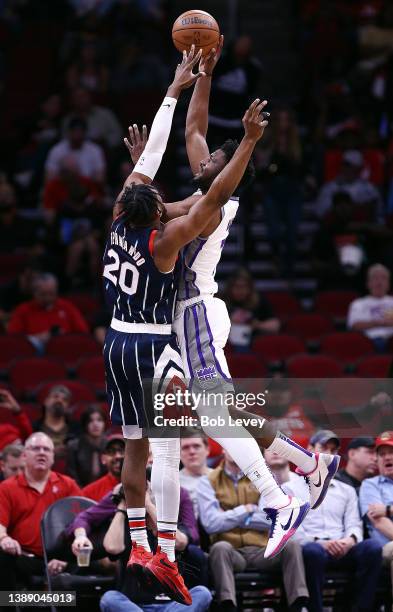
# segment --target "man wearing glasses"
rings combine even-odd
[[[26,440],[24,453],[25,467],[23,472],[0,483],[0,590],[16,590],[21,587],[28,586],[28,575],[41,575],[44,571],[43,553],[40,530],[41,517],[51,504],[64,497],[81,494],[80,488],[74,480],[69,477],[51,470],[54,462],[54,446],[50,438],[41,431],[33,434]],[[49,564],[49,570],[53,575],[62,572],[67,564],[54,558]]]

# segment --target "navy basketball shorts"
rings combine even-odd
[[[122,425],[125,437],[134,437],[126,435],[127,428],[146,428],[151,427],[154,416],[152,392],[153,388],[160,388],[161,383],[176,378],[184,379],[181,357],[175,334],[168,335],[144,333],[130,333],[115,330],[109,326],[106,337],[104,348],[104,356],[107,394],[112,425]]]

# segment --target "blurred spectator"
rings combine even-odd
[[[42,103],[33,128],[33,133],[35,141],[40,145],[48,146],[55,143],[60,138],[60,123],[62,112],[62,101],[60,95],[56,93],[52,93]]]
[[[49,213],[61,213],[64,208],[72,197],[72,194],[84,187],[87,199],[89,205],[103,198],[101,186],[91,179],[80,174],[77,162],[73,156],[69,155],[68,157],[64,157],[60,162],[59,175],[52,179],[47,181],[44,188],[43,197],[43,208]]]
[[[58,297],[58,283],[56,277],[50,274],[40,274],[34,284],[33,299],[19,305],[12,313],[7,330],[9,334],[25,334],[38,350],[42,351],[51,336],[66,333],[88,333],[88,326],[78,309],[68,300]]]
[[[30,436],[33,430],[27,414],[24,412],[19,404],[10,392],[6,389],[2,388],[0,391],[0,408],[7,410],[13,415],[14,424],[0,423],[0,450],[12,443],[22,443]]]
[[[174,610],[188,610],[196,612],[207,612],[212,598],[210,591],[196,579],[197,586],[190,584],[189,580],[191,564],[189,560],[189,554],[191,547],[195,553],[199,551],[198,557],[192,557],[194,573],[197,568],[195,564],[199,562],[200,568],[205,574],[207,563],[206,557],[203,552],[195,546],[189,545],[186,552],[186,563],[188,567],[184,574],[184,579],[190,591],[192,599],[192,604],[188,606],[172,602],[166,597],[156,595],[149,589],[137,582],[134,574],[126,571],[126,566],[130,552],[130,540],[125,502],[124,497],[118,504],[111,523],[104,540],[104,546],[110,555],[121,555],[121,574],[117,590],[110,590],[105,593],[100,602],[100,608],[102,612],[116,612],[120,609],[126,612],[148,612],[153,609],[157,612],[170,612]],[[179,527],[176,534],[176,551],[183,551],[188,541],[187,536],[181,531],[182,527],[181,511],[182,501],[182,488],[179,513]],[[153,526],[156,522],[156,511],[148,490],[146,494],[146,509],[148,522]]]
[[[207,465],[207,458],[209,454],[209,448],[208,439],[204,436],[199,437],[181,438],[181,442],[180,457],[183,467],[180,471],[180,484],[189,494],[192,501],[195,516],[198,517],[198,507],[197,490],[200,479],[203,475],[207,475],[211,470]]]
[[[1,286],[0,289],[0,316],[4,321],[8,319],[9,314],[18,304],[32,298],[34,284],[40,274],[39,266],[33,263],[28,262],[24,267],[17,277],[10,282]]]
[[[349,193],[357,210],[357,220],[370,222],[381,221],[383,217],[383,206],[380,194],[376,187],[366,180],[361,177],[364,160],[362,154],[356,150],[350,150],[343,153],[341,171],[335,179],[327,183],[321,188],[316,205],[316,213],[321,217],[331,210],[333,203],[333,197],[336,192],[341,191]]]
[[[240,350],[247,350],[250,346],[253,335],[260,333],[274,333],[279,331],[280,325],[279,320],[275,317],[269,304],[265,298],[259,294],[255,288],[251,274],[246,269],[241,269],[231,277],[228,280],[222,296],[227,306],[231,322],[231,328],[229,337],[229,341],[232,345]]]
[[[54,231],[59,234],[59,240],[66,248],[65,275],[71,286],[76,286],[80,279],[78,275],[82,267],[87,267],[89,280],[92,285],[96,284],[99,276],[100,260],[100,247],[98,238],[104,226],[107,213],[103,206],[103,193],[100,185],[88,178],[80,175],[75,159],[71,156],[63,159],[61,163],[61,173],[59,177],[49,180],[46,184],[43,198],[43,202],[49,222],[55,217],[55,224]],[[86,285],[85,278],[82,284]]]
[[[215,76],[212,85],[209,120],[209,138],[213,144],[218,145],[227,138],[229,133],[232,138],[241,137],[242,128],[241,119],[244,113],[244,108],[255,94],[261,71],[261,67],[258,60],[252,54],[252,38],[245,35],[240,37],[226,47],[224,53],[215,70]]]
[[[286,459],[274,452],[268,449],[264,449],[263,454],[265,461],[272,473],[276,481],[280,486],[286,483],[289,483],[289,487],[292,480],[297,481],[298,476],[290,470],[289,463]]]
[[[103,541],[110,522],[118,510],[126,510],[124,493],[121,483],[118,483],[94,505],[78,514],[66,529],[66,536],[74,539],[71,545],[72,553],[77,556],[78,550],[87,544],[93,546],[93,558],[102,558],[108,555],[103,546]],[[176,549],[184,552],[187,547],[187,552],[191,552],[191,556],[201,557],[201,553],[196,555],[194,547],[199,542],[199,536],[196,521],[192,511],[192,504],[187,492],[181,487],[180,492],[179,516]],[[146,493],[146,509],[150,531],[156,533],[156,510],[149,488]],[[117,554],[116,551],[108,550],[109,554]],[[207,581],[207,571],[205,577]]]
[[[72,90],[80,86],[85,88],[91,92],[103,93],[107,91],[108,83],[109,73],[107,68],[100,58],[98,43],[93,40],[85,40],[82,44],[75,59],[67,69],[65,78],[67,87]]]
[[[340,447],[340,441],[337,435],[333,431],[329,430],[319,430],[314,434],[312,435],[309,442],[309,446],[316,452],[321,453],[333,454],[333,455],[337,454]]]
[[[168,71],[165,63],[161,57],[153,52],[145,45],[134,39],[121,47],[111,75],[111,90],[116,93],[122,95],[126,92],[134,91],[140,88],[153,89],[164,87],[167,82],[168,76]]]
[[[350,194],[344,191],[338,191],[332,196],[332,209],[322,220],[320,228],[315,234],[312,248],[313,268],[319,282],[319,288],[325,289],[342,287],[346,289],[352,288],[358,291],[363,285],[363,274],[365,261],[367,253],[367,226],[354,222],[354,205]]]
[[[291,387],[289,382],[282,378],[276,378],[271,381],[268,386],[268,391],[267,400],[261,411],[261,416],[266,416],[276,424],[277,428],[299,444],[305,447],[309,444],[309,440],[315,429],[315,425],[306,414],[300,402],[293,401]]]
[[[54,385],[49,391],[43,403],[43,416],[40,420],[33,422],[33,427],[34,431],[42,431],[53,441],[55,453],[55,458],[57,462],[65,462],[67,440],[78,435],[80,430],[79,423],[69,418],[72,396],[70,391],[66,386],[60,385]]]
[[[96,340],[99,344],[103,346],[105,342],[106,333],[111,321],[112,317],[111,312],[110,314],[106,308],[102,308],[96,315],[92,324],[93,334]]]
[[[390,564],[391,569],[392,587],[393,590],[393,431],[386,431],[378,436],[376,442],[377,460],[379,475],[364,480],[361,486],[359,496],[360,508],[362,516],[366,519],[369,532],[372,540],[383,546],[383,557],[386,564]]]
[[[275,261],[286,276],[293,274],[296,255],[297,231],[302,209],[302,152],[299,133],[294,114],[290,109],[283,109],[276,111],[273,115],[269,132],[270,140],[265,148],[264,173],[264,180],[265,194],[263,204],[265,217],[268,228],[268,236],[273,257]]]
[[[96,501],[100,500],[103,496],[113,489],[114,486],[120,482],[125,450],[125,440],[121,434],[113,434],[107,439],[101,454],[101,462],[106,468],[108,473],[87,485],[82,489],[83,495]]]
[[[102,148],[97,144],[87,140],[87,124],[85,120],[81,118],[75,117],[68,122],[67,127],[67,136],[57,144],[50,149],[45,166],[48,181],[49,180],[61,175],[62,166],[64,159],[72,157],[75,161],[80,175],[97,182],[103,182],[105,177],[106,165],[104,154]]]
[[[348,608],[366,612],[372,610],[382,564],[382,553],[381,546],[373,540],[363,540],[362,522],[360,517],[356,492],[353,487],[334,479],[330,483],[328,492],[324,501],[317,511],[309,513],[297,532],[295,540],[302,544],[308,589],[310,594],[310,609],[314,612],[322,612],[323,607],[322,595],[326,569],[350,571],[353,577],[352,602],[348,602]],[[327,436],[320,436],[318,431],[316,437],[311,439],[309,448],[315,452],[336,453],[338,446],[328,447],[328,441],[321,443]],[[309,496],[308,488],[303,477],[299,476],[285,487],[304,500]],[[332,441],[337,439],[333,433]]]
[[[359,490],[362,483],[366,478],[369,478],[375,474],[377,468],[376,459],[375,440],[371,437],[358,437],[351,440],[347,448],[347,454],[348,458],[346,467],[339,470],[335,478],[353,487],[359,495]]]
[[[24,467],[25,463],[23,454],[24,450],[23,446],[18,444],[9,444],[3,448],[1,452],[0,467],[0,480],[1,482],[12,476],[15,476],[23,472]]]
[[[122,129],[116,116],[110,109],[99,106],[93,104],[92,96],[86,88],[78,87],[72,92],[71,99],[71,104],[72,110],[65,118],[63,122],[63,133],[69,133],[76,120],[82,121],[86,130],[87,138],[96,141],[109,149],[119,147],[122,143]],[[81,172],[86,176],[92,176],[85,172]]]
[[[82,414],[80,418],[80,424],[82,432],[78,438],[68,441],[66,449],[67,456],[66,463],[66,472],[77,481],[80,486],[84,486],[100,478],[105,475],[106,469],[101,460],[101,454],[104,448],[106,442],[105,438],[106,420],[104,412],[99,406],[91,405]]]
[[[212,545],[209,552],[209,562],[217,599],[220,605],[220,610],[236,610],[236,596],[234,571],[257,570],[262,571],[269,568],[282,567],[284,585],[288,602],[288,610],[301,610],[308,597],[300,544],[291,539],[281,553],[272,559],[265,559],[264,554],[270,525],[263,510],[263,501],[262,497],[240,470],[228,453],[224,452],[225,460],[207,476],[201,478],[198,489],[199,516],[202,525],[211,538]]]
[[[24,454],[25,460],[25,468],[23,473],[9,478],[0,484],[0,588],[14,590],[28,585],[30,576],[44,574],[44,564],[40,525],[41,518],[49,506],[56,501],[67,496],[80,495],[80,490],[77,484],[69,477],[51,470],[54,460],[54,449],[52,441],[44,434],[40,432],[31,435],[26,441]],[[56,559],[51,559],[48,568],[52,576],[61,573],[68,564]]]
[[[42,254],[45,250],[45,229],[42,224],[33,219],[27,219],[18,212],[16,196],[14,189],[2,174],[0,174],[0,253],[19,253],[33,256]]]
[[[367,284],[369,291],[369,295],[355,300],[350,304],[347,321],[348,329],[362,332],[373,341],[377,351],[386,351],[387,341],[393,334],[393,296],[389,295],[390,285],[390,271],[384,266],[377,264],[370,267],[367,274]]]

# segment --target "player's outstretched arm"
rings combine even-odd
[[[243,123],[245,134],[233,157],[214,180],[207,193],[200,198],[191,208],[188,214],[169,222],[157,236],[154,245],[154,257],[157,267],[164,272],[171,269],[175,263],[179,249],[199,235],[205,228],[216,211],[228,201],[240,182],[258,140],[262,137],[264,130],[268,123],[263,117],[262,111],[268,102],[257,99],[250,105],[243,118]]]
[[[213,48],[205,58],[201,58],[199,69],[205,73],[206,78],[199,80],[194,89],[187,113],[185,133],[187,153],[192,172],[195,174],[200,171],[200,161],[209,156],[209,150],[207,145],[206,138],[208,127],[208,113],[212,74],[221,54],[224,39],[222,35],[217,49]]]
[[[181,64],[178,64],[173,82],[168,88],[166,95],[154,119],[149,136],[144,150],[132,172],[126,180],[122,189],[132,184],[151,183],[155,176],[161,163],[167,144],[171,128],[173,116],[177,101],[182,90],[192,86],[199,78],[205,76],[201,70],[194,74],[193,69],[199,61],[201,57],[201,50],[195,55],[195,47],[193,44],[189,53],[183,52],[183,58]],[[114,216],[119,213],[117,204],[115,207]]]

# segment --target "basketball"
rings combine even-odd
[[[192,44],[194,44],[197,52],[201,49],[204,56],[214,47],[217,48],[219,43],[220,31],[217,21],[208,13],[200,10],[190,10],[180,15],[174,23],[172,30],[172,38],[175,46],[181,53],[184,50],[189,51]]]

